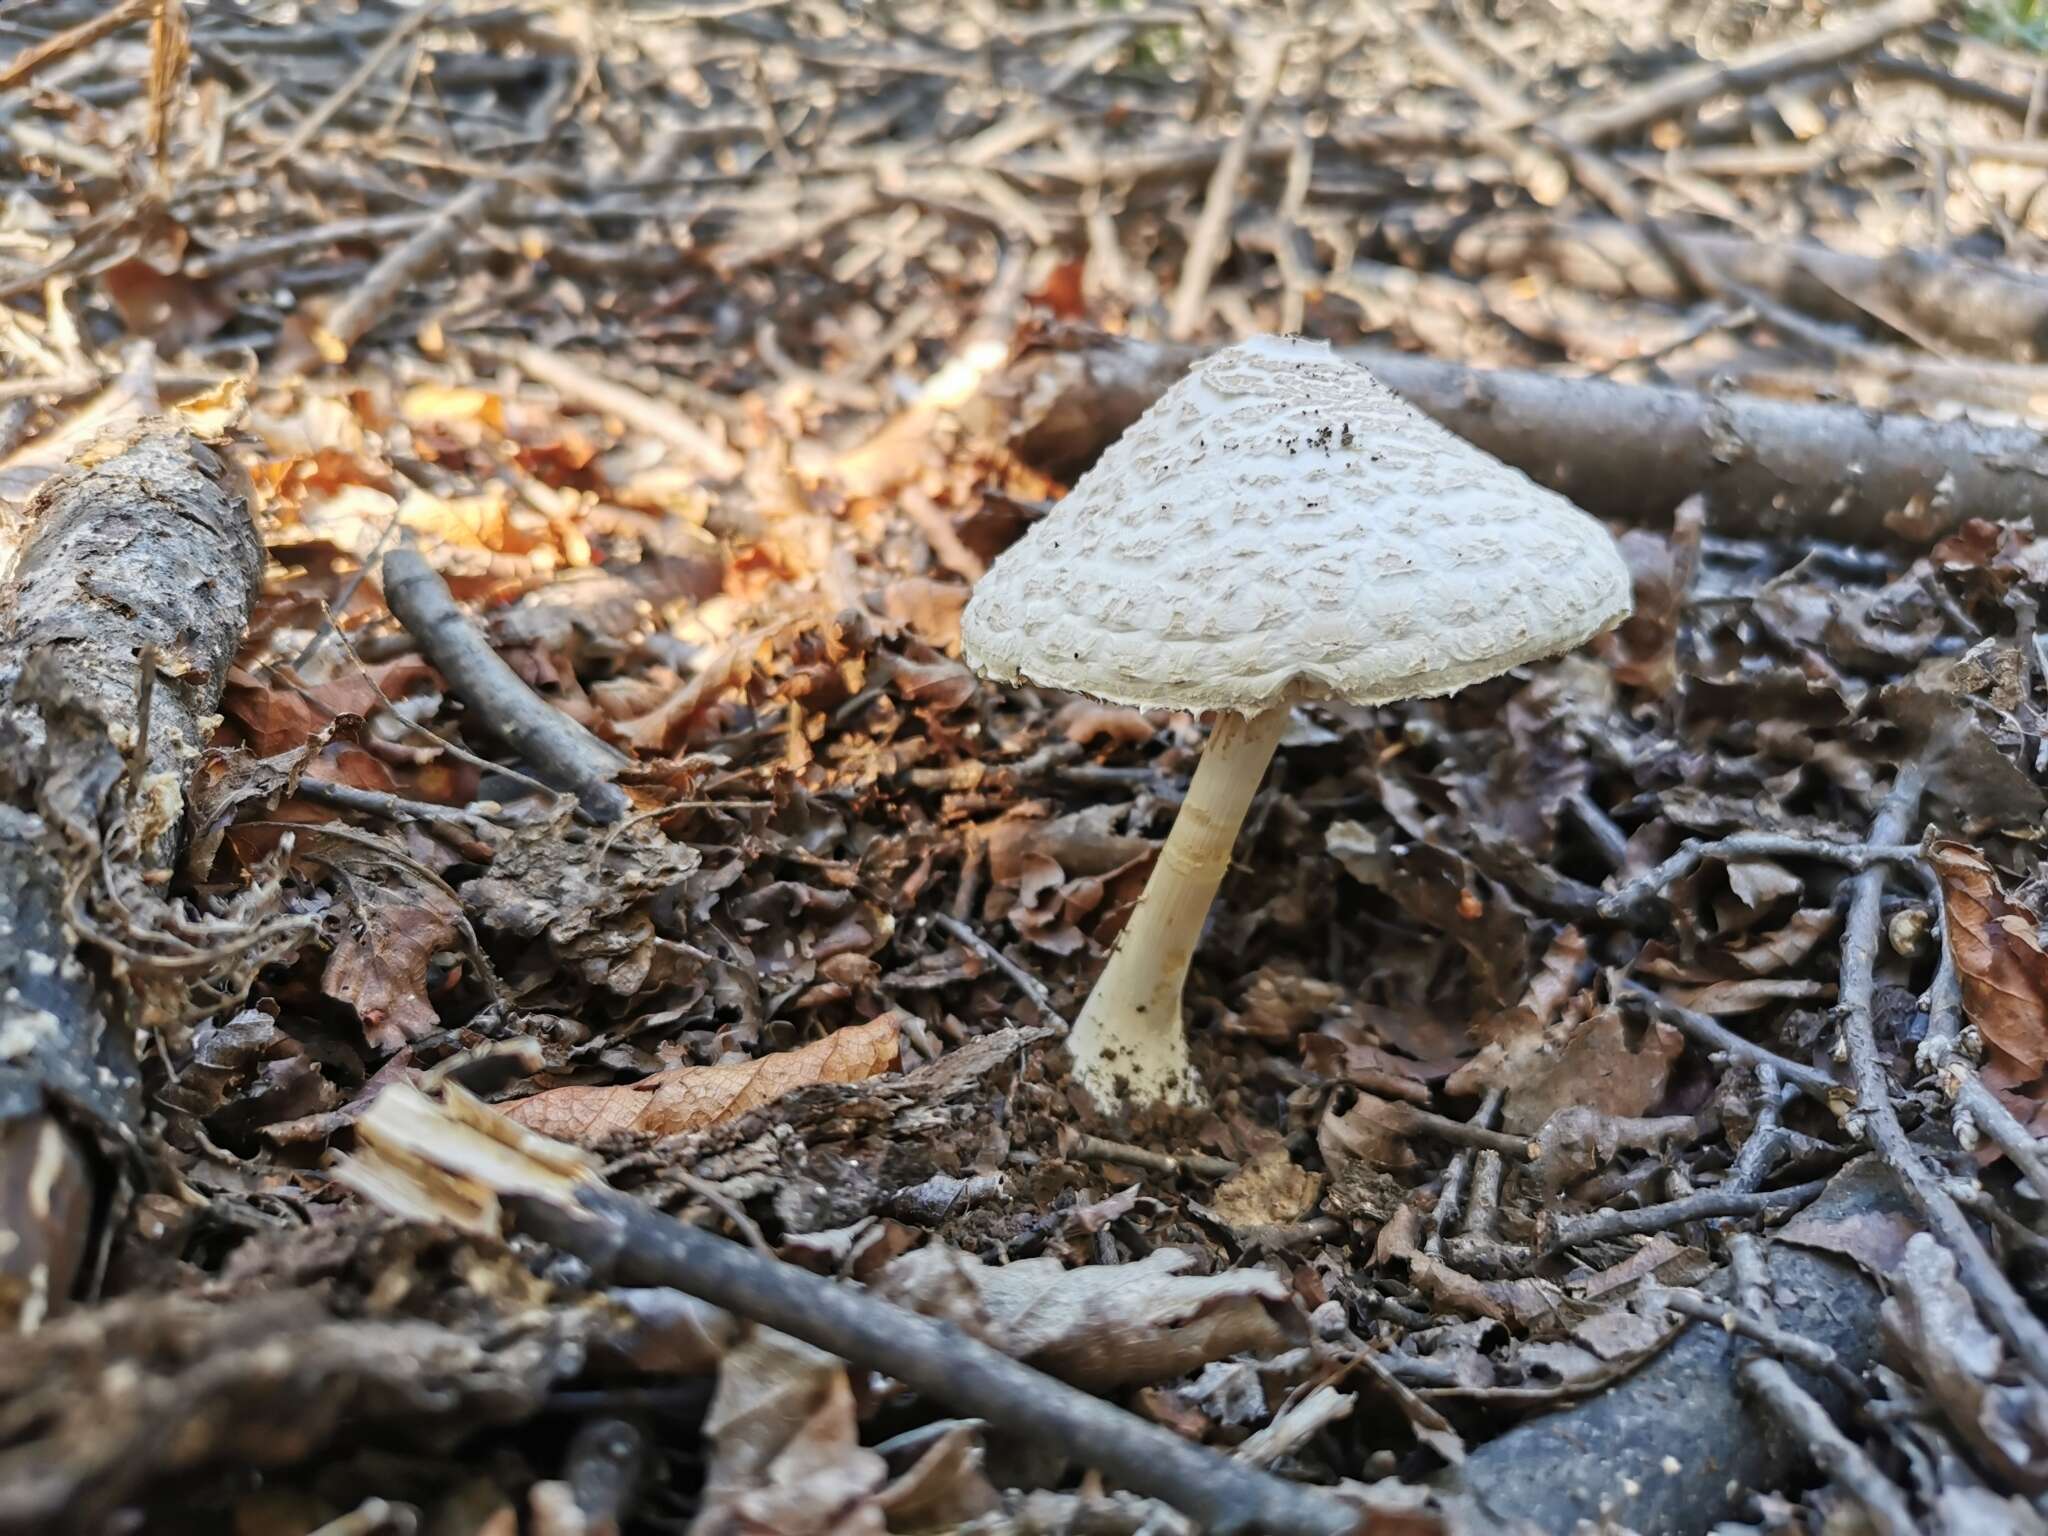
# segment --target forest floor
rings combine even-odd
[[[0,1316],[0,1531],[512,1534],[1226,1531],[2048,1532],[2048,881],[2037,852],[2048,812],[2048,445],[2048,38],[2031,4],[1336,0],[999,5],[992,0],[0,1]],[[1585,650],[1428,703],[1300,708],[1244,829],[1187,989],[1202,1108],[1108,1113],[1070,1082],[1062,1041],[1186,794],[1204,724],[976,678],[958,642],[970,586],[1200,352],[1267,330],[1328,337],[1429,413],[1609,521],[1635,578],[1635,616]],[[411,1093],[581,1146],[646,1246],[687,1223],[755,1267],[715,1308],[660,1264],[522,1221],[492,1157],[437,1183],[358,1124]],[[958,1324],[830,1350],[823,1293]],[[977,1397],[961,1329],[1035,1373]]]

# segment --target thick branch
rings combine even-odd
[[[1444,426],[1599,515],[1629,522],[1654,521],[1697,490],[1707,496],[1717,532],[1923,543],[1971,517],[2025,519],[2048,528],[2048,451],[2033,430],[1870,412],[1848,406],[1792,403],[1739,394],[1710,395],[1513,370],[1482,370],[1399,354],[1360,349],[1346,353]],[[1027,461],[1071,479],[1179,378],[1200,350],[1093,336],[1073,337],[1025,356],[971,408],[978,423],[1007,437]]]
[[[175,859],[186,773],[202,748],[254,599],[263,561],[238,471],[185,433],[145,429],[86,468],[49,481],[28,509],[31,532],[10,583],[0,591],[0,1030],[0,1216],[21,1240],[0,1255],[0,1272],[26,1285],[15,1301],[33,1307],[62,1301],[82,1259],[95,1182],[86,1148],[132,1149],[140,1108],[126,986],[105,988],[79,955],[68,901],[123,859],[161,870]]]

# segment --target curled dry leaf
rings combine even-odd
[[[2038,936],[2038,917],[2007,900],[1989,863],[1976,849],[1955,840],[1938,840],[1928,852],[1944,891],[1948,940],[1961,981],[1965,1014],[1992,1050],[2016,1063],[2025,1077],[2037,1075],[2048,1062],[2048,958]]]
[[[590,1140],[624,1132],[663,1135],[682,1134],[736,1118],[800,1088],[818,1083],[854,1083],[896,1068],[900,1047],[896,1016],[886,1015],[866,1024],[845,1028],[805,1047],[738,1064],[680,1067],[628,1085],[554,1088],[503,1107],[512,1119],[539,1132],[567,1140]]]
[[[942,1245],[931,1245],[893,1260],[876,1282],[883,1293],[919,1311],[951,1320],[1016,1358],[1085,1388],[1099,1390],[1165,1381],[1237,1354],[1273,1355],[1302,1341],[1306,1325],[1284,1281],[1265,1270],[1240,1270],[1209,1276],[1181,1274],[1195,1259],[1185,1250],[1163,1248],[1134,1263],[1065,1269],[1055,1257],[1033,1258],[995,1268]]]
[[[1333,1173],[1343,1174],[1355,1163],[1374,1170],[1393,1170],[1411,1167],[1417,1160],[1408,1132],[1409,1121],[1402,1116],[1394,1103],[1367,1092],[1359,1092],[1353,1106],[1339,1114],[1333,1104],[1326,1109],[1318,1128],[1318,1146],[1325,1163]]]

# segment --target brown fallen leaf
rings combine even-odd
[[[1939,840],[1930,846],[1929,856],[1943,887],[1948,940],[1961,980],[1965,1014],[1994,1053],[2012,1059],[2024,1077],[2037,1076],[2048,1062],[2048,958],[2038,938],[2038,917],[2008,901],[1990,865],[1979,851],[1959,841]]]
[[[1377,1170],[1395,1170],[1412,1166],[1416,1160],[1406,1118],[1401,1118],[1394,1102],[1360,1091],[1354,1104],[1340,1115],[1332,1104],[1326,1108],[1318,1127],[1318,1148],[1328,1169],[1339,1174],[1355,1163]]]
[[[1265,1270],[1241,1269],[1215,1275],[1180,1274],[1195,1258],[1185,1250],[1162,1247],[1138,1262],[1065,1269],[1057,1258],[1041,1257],[994,1267],[935,1243],[892,1261],[875,1281],[880,1292],[922,1313],[952,1320],[1006,1353],[1090,1391],[1154,1383],[1185,1375],[1215,1360],[1246,1353],[1271,1356],[1302,1341],[1306,1322],[1282,1278]]]
[[[860,1445],[854,1398],[843,1364],[818,1349],[767,1329],[756,1329],[725,1357],[704,1429],[713,1446],[701,1508],[690,1528],[693,1536],[748,1536],[771,1532],[784,1536],[883,1536],[887,1527],[873,1499],[889,1478],[883,1456]]]
[[[680,1067],[625,1085],[567,1087],[549,1090],[502,1107],[512,1119],[541,1133],[569,1140],[590,1140],[623,1132],[673,1136],[734,1119],[802,1087],[818,1083],[853,1083],[896,1069],[900,1049],[897,1017],[892,1013],[862,1025],[847,1027],[805,1047],[738,1064]]]
[[[381,1054],[389,1054],[440,1029],[442,1020],[427,994],[429,966],[437,953],[457,947],[462,913],[453,896],[420,882],[387,885],[364,879],[352,872],[337,872],[353,913],[336,940],[319,983],[324,994],[350,1005],[361,1020],[367,1040]]]

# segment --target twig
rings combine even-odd
[[[28,81],[36,70],[93,44],[102,38],[148,14],[155,0],[126,0],[99,15],[28,47],[0,68],[0,91],[12,90]]]
[[[1168,325],[1168,335],[1177,340],[1188,338],[1199,328],[1215,268],[1221,259],[1228,228],[1238,202],[1240,182],[1264,116],[1277,89],[1292,36],[1288,32],[1263,40],[1252,61],[1253,81],[1239,129],[1228,144],[1211,175],[1196,227],[1190,238],[1179,283],[1172,300]]]
[[[1705,63],[1663,75],[1612,102],[1569,110],[1552,120],[1552,130],[1565,138],[1595,142],[1622,134],[1662,117],[1672,116],[1724,92],[1748,90],[1791,76],[1819,69],[1870,48],[1890,36],[1940,19],[1942,0],[1893,0],[1831,27],[1760,45],[1725,61]]]
[[[1540,1147],[1532,1138],[1490,1130],[1476,1123],[1455,1120],[1417,1107],[1403,1100],[1383,1099],[1375,1113],[1382,1125],[1398,1132],[1416,1135],[1429,1135],[1457,1145],[1495,1152],[1519,1162],[1532,1161],[1537,1155]]]
[[[1710,1322],[1765,1346],[1782,1358],[1835,1384],[1852,1404],[1864,1401],[1869,1394],[1858,1376],[1843,1365],[1837,1353],[1825,1345],[1788,1332],[1764,1316],[1694,1290],[1646,1286],[1641,1296],[1646,1305],[1666,1307],[1687,1317]]]
[[[1582,1216],[1551,1216],[1544,1222],[1544,1247],[1550,1253],[1596,1241],[1661,1232],[1694,1220],[1788,1210],[1812,1201],[1825,1187],[1826,1180],[1816,1180],[1779,1190],[1759,1192],[1731,1192],[1716,1188],[1700,1190],[1677,1200],[1637,1209],[1608,1208]]]
[[[1952,1059],[1940,1074],[1943,1089],[1961,1115],[1966,1115],[2008,1158],[2033,1187],[2037,1199],[2048,1200],[2048,1156],[2044,1156],[2043,1143],[2005,1107],[1966,1061]]]
[[[1834,1477],[1862,1508],[1881,1536],[1914,1536],[1919,1528],[1908,1507],[1904,1493],[1875,1466],[1858,1446],[1843,1435],[1823,1406],[1794,1381],[1786,1367],[1775,1359],[1758,1358],[1745,1362],[1738,1372],[1744,1386],[1761,1398],[1784,1424],[1804,1440],[1818,1465]],[[1765,1264],[1752,1236],[1743,1233],[1732,1244],[1737,1294],[1752,1318],[1768,1324],[1772,1313]]]
[[[1427,1251],[1438,1252],[1444,1240],[1456,1229],[1475,1157],[1493,1157],[1497,1168],[1501,1161],[1499,1152],[1476,1152],[1470,1148],[1463,1148],[1455,1156],[1445,1175],[1443,1189],[1432,1217],[1432,1231],[1427,1243]],[[1470,1123],[1476,1127],[1490,1129],[1504,1100],[1505,1091],[1497,1085],[1489,1088]]]
[[[614,417],[675,450],[716,479],[731,479],[742,468],[739,456],[675,406],[606,377],[565,354],[526,343],[496,343],[474,338],[465,341],[466,348],[510,363],[531,381],[552,387],[570,401]]]
[[[1768,1063],[1756,1063],[1753,1068],[1757,1081],[1758,1107],[1755,1125],[1729,1173],[1718,1187],[1725,1192],[1749,1192],[1758,1188],[1775,1162],[1777,1149],[1782,1139],[1780,1095],[1782,1090],[1779,1073]]]
[[[444,582],[415,550],[400,547],[384,557],[383,584],[391,609],[461,699],[475,712],[481,725],[512,748],[549,783],[574,792],[585,811],[598,822],[612,823],[623,817],[629,802],[612,778],[627,759],[538,696],[491,647],[479,629],[462,614]]]
[[[396,821],[412,820],[463,823],[492,819],[466,807],[431,803],[326,780],[302,777],[292,791],[298,797],[334,808]]]
[[[1196,1178],[1213,1179],[1227,1178],[1239,1171],[1237,1163],[1200,1154],[1172,1155],[1083,1133],[1076,1137],[1067,1155],[1083,1161],[1122,1163],[1175,1177],[1185,1174]]]
[[[864,1369],[886,1373],[924,1396],[1098,1469],[1125,1487],[1166,1501],[1218,1536],[1352,1536],[1363,1522],[1361,1511],[1319,1490],[1297,1485],[1190,1443],[1173,1433],[1009,1358],[950,1324],[913,1313],[863,1289],[831,1281],[661,1216],[631,1197],[602,1187],[583,1187],[574,1196],[576,1211],[537,1202],[520,1224],[592,1262],[612,1265],[623,1283],[670,1286],[813,1345]]]
[[[1692,872],[1709,857],[1726,862],[1757,858],[1804,858],[1838,863],[1858,872],[1880,862],[1907,862],[1921,857],[1920,845],[1873,845],[1768,833],[1743,833],[1716,840],[1688,839],[1679,849],[1653,868],[1602,897],[1599,915],[1612,921],[1639,921],[1657,914],[1669,886]]]
[[[1891,1084],[1878,1053],[1872,1017],[1872,999],[1885,870],[1881,863],[1856,876],[1842,942],[1838,1011],[1856,1093],[1857,1114],[1870,1141],[1936,1235],[1956,1258],[1960,1281],[1993,1326],[2037,1378],[2048,1382],[2048,1332],[1973,1232],[1966,1217],[1907,1138],[1890,1098]],[[1923,792],[1924,772],[1916,762],[1903,765],[1871,831],[1874,844],[1894,843],[1908,830]]]
[[[385,66],[407,41],[439,17],[445,3],[427,3],[400,19],[363,59],[359,66],[301,121],[287,138],[262,159],[261,167],[268,170],[298,156],[327,125]]]
[[[351,348],[386,315],[400,295],[441,264],[455,243],[473,235],[494,201],[504,192],[504,182],[478,181],[444,204],[429,220],[404,241],[381,257],[363,280],[312,332],[313,344],[323,360],[336,365],[346,361]]]
[[[1719,1052],[1752,1066],[1769,1066],[1777,1074],[1823,1104],[1842,1097],[1843,1087],[1822,1070],[1789,1059],[1734,1033],[1716,1019],[1674,1003],[1638,981],[1620,980],[1616,986],[1616,997],[1638,999],[1654,1013],[1712,1051]]]
[[[943,913],[933,913],[929,919],[965,944],[1011,979],[1023,991],[1047,1022],[1056,1024],[1065,1032],[1070,1024],[1053,1004],[1050,993],[1043,984],[965,922]]]

